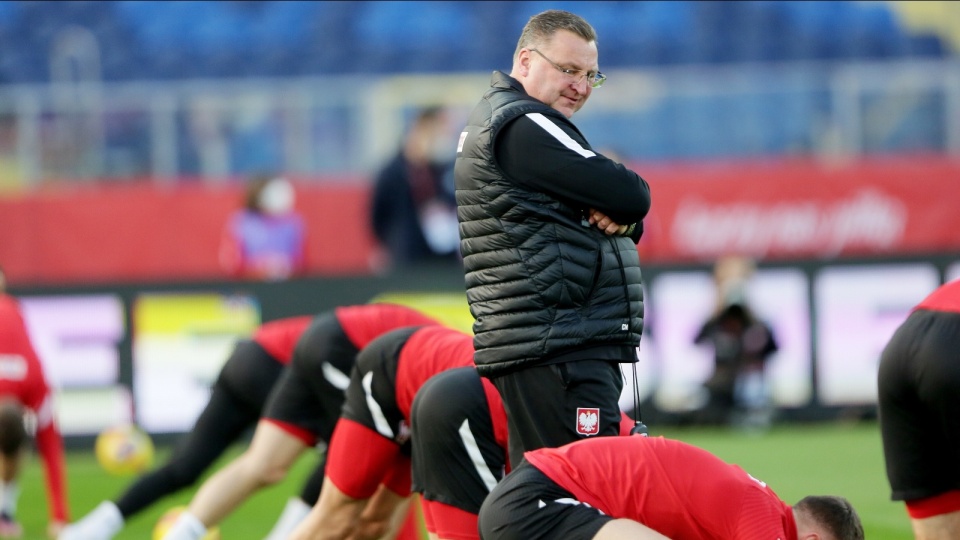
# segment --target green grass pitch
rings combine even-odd
[[[813,425],[781,425],[766,433],[747,433],[724,429],[651,427],[651,434],[677,438],[710,450],[725,460],[739,465],[755,477],[766,482],[789,504],[808,494],[836,494],[848,497],[858,510],[864,522],[866,537],[871,540],[902,540],[912,538],[909,521],[902,504],[890,502],[884,471],[880,437],[876,422],[859,422]],[[223,540],[259,540],[269,531],[288,497],[299,492],[302,479],[312,470],[316,457],[311,455],[302,457],[285,481],[257,494],[243,505],[221,525]],[[99,468],[91,452],[71,452],[67,458],[69,499],[74,519],[84,515],[103,500],[117,497],[132,479],[110,476]],[[18,517],[24,527],[26,540],[44,540],[47,520],[46,496],[42,480],[42,468],[38,458],[33,454],[27,462],[21,484]],[[196,486],[162,500],[133,518],[117,539],[122,540],[148,540],[154,524],[167,508],[188,502]],[[236,446],[215,465],[220,467],[240,451],[242,447]],[[157,454],[158,462],[166,456],[166,449],[160,449]]]

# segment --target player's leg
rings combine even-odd
[[[264,540],[286,540],[290,534],[309,513],[311,508],[317,503],[325,474],[325,460],[322,456],[320,461],[306,480],[299,496],[289,498],[276,522]]]
[[[960,538],[960,466],[955,458],[960,451],[960,365],[956,351],[960,350],[960,314],[935,312],[920,310],[912,314],[896,331],[882,353],[878,376],[881,433],[888,477],[893,500],[905,500],[917,539]]]
[[[358,351],[342,330],[337,319],[332,315],[319,317],[299,340],[287,372],[278,383],[267,405],[264,415],[294,433],[300,433],[305,444],[312,445],[329,440],[340,414],[344,398],[344,391],[349,382],[349,373],[353,366]],[[325,460],[322,456],[314,471],[305,481],[299,497],[291,497],[265,540],[285,540],[318,500],[325,472]]]
[[[251,495],[260,489],[282,480],[291,466],[307,447],[303,441],[280,427],[268,421],[262,421],[258,424],[250,445],[246,451],[207,480],[196,493],[188,508],[171,527],[164,540],[200,539],[208,528],[219,523]]]
[[[127,488],[115,502],[105,501],[81,519],[65,528],[60,540],[108,540],[121,530],[125,521],[162,498],[192,485],[217,458],[248,429],[255,425],[271,388],[283,371],[283,366],[269,355],[261,346],[249,339],[238,342],[224,365],[212,389],[210,399],[191,430],[179,440],[170,456],[163,465],[143,475]]]
[[[374,540],[384,538],[398,538],[411,507],[412,496],[406,488],[403,489],[404,495],[397,492],[389,487],[390,481],[385,484],[381,484],[360,513],[355,529],[350,539],[363,540]],[[404,459],[397,466],[409,470],[409,461]],[[409,474],[405,474],[406,478],[409,479]]]
[[[523,452],[544,447],[558,447],[588,436],[618,435],[621,418],[619,399],[623,384],[623,378],[617,363],[600,360],[578,360],[564,363],[533,367],[492,379],[503,400],[509,422],[509,453],[511,463],[518,463],[522,458]]]
[[[25,444],[27,436],[23,420],[24,410],[19,403],[11,399],[4,399],[0,405],[0,538],[19,538],[22,534],[22,528],[16,520],[16,512],[19,493],[18,479],[20,475]]]
[[[242,342],[223,369],[213,389],[210,400],[198,418],[192,430],[181,439],[164,466],[146,475],[129,488],[117,502],[117,506],[125,519],[162,497],[193,484],[216,459],[248,429],[255,425],[271,388],[283,371],[282,365],[268,356],[258,344],[251,342]]]
[[[506,464],[506,450],[495,434],[483,383],[475,368],[467,367],[445,371],[436,375],[426,382],[418,392],[411,409],[411,434],[413,465],[413,490],[422,494],[427,530],[437,538],[477,538],[477,516],[484,499],[503,476]]]
[[[373,341],[359,353],[346,392],[341,417],[337,423],[328,448],[326,477],[317,503],[306,518],[294,532],[291,538],[313,539],[317,538],[334,539],[346,538],[356,527],[361,511],[402,454],[401,444],[408,436],[399,430],[404,421],[404,416],[397,406],[395,388],[397,362],[403,347],[415,329],[402,329],[385,334]],[[405,496],[409,494],[409,465],[407,471],[406,493],[396,492]]]
[[[289,536],[291,540],[306,538],[323,540],[349,538],[353,540],[371,540],[383,538],[399,538],[410,510],[411,496],[399,494],[385,485],[380,485],[371,497],[362,499],[353,498],[340,490],[328,480],[324,485],[317,505]],[[324,516],[328,516],[332,513],[336,518],[320,520]],[[409,462],[403,466],[409,467]]]
[[[290,538],[315,539],[343,539],[355,532],[360,525],[361,515],[371,498],[392,475],[397,479],[391,487],[397,497],[385,497],[381,503],[398,503],[409,495],[409,459],[400,454],[400,446],[373,430],[350,419],[342,418],[338,423],[328,451],[327,470],[318,502],[293,533]],[[365,527],[369,529],[375,527],[371,523],[374,514],[368,514]],[[404,468],[406,472],[405,486],[401,474]],[[383,516],[389,513],[382,510],[375,516]]]
[[[960,538],[960,511],[937,515],[925,518],[911,518],[915,540],[950,540]]]

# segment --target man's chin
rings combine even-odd
[[[563,106],[558,106],[554,107],[557,111],[564,115],[567,119],[571,118],[577,109],[573,106],[565,105]]]

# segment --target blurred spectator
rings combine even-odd
[[[764,367],[768,359],[778,348],[772,329],[757,317],[749,305],[746,293],[747,285],[755,270],[755,264],[751,259],[738,256],[728,256],[717,259],[714,268],[717,304],[713,314],[704,322],[695,339],[695,343],[712,347],[715,365],[713,374],[705,383],[709,399],[699,419],[709,423],[730,422],[747,427],[764,427],[770,423],[770,413]]]
[[[439,107],[430,107],[419,111],[396,154],[378,173],[373,189],[370,219],[373,231],[386,256],[383,266],[398,267],[422,262],[459,260],[459,237],[451,172],[455,145],[448,136],[446,111]]]
[[[253,179],[247,189],[244,207],[233,214],[229,219],[222,238],[219,254],[222,267],[233,276],[267,280],[283,280],[302,273],[305,267],[306,255],[306,233],[303,218],[294,210],[295,192],[293,185],[286,178],[274,176],[261,176]]]
[[[32,345],[16,299],[5,293],[5,276],[0,268],[0,538],[19,538],[23,532],[15,517],[19,492],[18,480],[22,469],[24,454],[29,436],[35,433],[35,442],[44,463],[50,518],[47,534],[54,539],[69,519],[66,495],[65,465],[62,438],[55,420],[53,397],[38,357]]]

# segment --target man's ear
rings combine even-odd
[[[522,49],[518,55],[519,73],[525,77],[529,75],[531,59],[532,54],[529,49]]]

